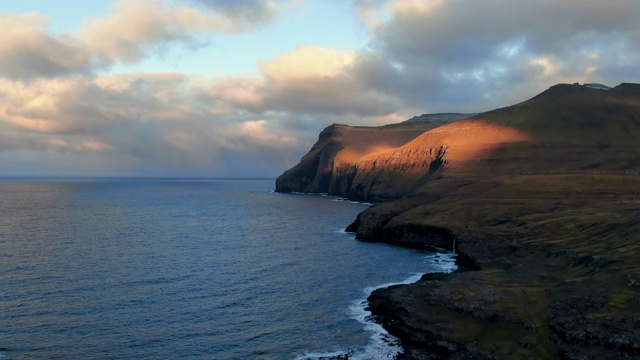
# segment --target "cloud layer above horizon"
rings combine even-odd
[[[354,0],[345,8],[366,37],[366,46],[349,49],[303,42],[270,59],[254,53],[256,70],[219,76],[181,71],[119,71],[153,58],[162,60],[163,52],[178,46],[195,58],[221,36],[233,36],[238,43],[250,34],[274,27],[305,5],[305,1],[245,0],[116,0],[111,5],[111,13],[86,17],[76,30],[59,34],[49,29],[51,19],[36,10],[23,14],[0,12],[0,47],[0,176],[158,176],[273,177],[295,164],[314,142],[320,129],[334,122],[356,125],[379,125],[401,121],[426,112],[480,112],[520,102],[559,82],[600,82],[611,86],[640,80],[640,24],[640,2],[633,0],[600,1],[596,0],[483,0]],[[326,18],[323,26],[332,27],[332,19]],[[296,15],[314,17],[313,12]]]

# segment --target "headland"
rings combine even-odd
[[[460,270],[451,274],[427,274],[417,283],[378,289],[369,298],[371,313],[389,332],[403,340],[405,359],[440,358],[518,358],[611,359],[640,357],[640,268],[637,262],[640,251],[640,84],[618,84],[614,89],[561,83],[522,103],[478,114],[462,114],[437,121],[414,121],[374,128],[333,125],[322,131],[318,141],[297,166],[284,173],[276,182],[276,191],[320,192],[374,203],[347,228],[363,241],[379,241],[404,246],[440,248],[457,251]]]

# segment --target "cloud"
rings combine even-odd
[[[311,145],[319,129],[315,128],[312,132],[289,127],[283,122],[293,116],[286,114],[259,115],[252,113],[240,113],[226,103],[213,98],[210,92],[215,83],[201,76],[165,73],[153,74],[107,74],[96,77],[45,78],[25,83],[17,80],[0,79],[0,159],[13,156],[13,164],[19,158],[38,166],[43,173],[56,174],[72,159],[80,164],[71,175],[103,174],[107,169],[118,174],[167,176],[174,174],[198,176],[227,175],[240,176],[239,166],[246,170],[245,176],[274,176],[283,169],[283,164],[292,165],[300,158],[298,152]],[[43,163],[35,154],[40,152],[50,163]]]
[[[47,29],[49,18],[37,13],[18,15],[0,13],[0,27],[5,30],[0,33],[0,77],[29,80],[41,77],[51,77],[93,73],[107,69],[115,63],[129,64],[138,62],[153,55],[162,44],[177,43],[197,47],[205,44],[196,38],[198,34],[240,33],[252,30],[273,20],[278,12],[287,9],[270,1],[208,2],[193,2],[209,4],[203,8],[184,6],[185,2],[177,3],[166,0],[117,0],[112,5],[113,15],[86,18],[76,33],[52,34]]]
[[[378,114],[387,114],[393,111],[392,99],[388,98],[382,94],[372,92],[360,87],[358,81],[352,77],[351,69],[356,56],[355,51],[345,51],[312,46],[298,46],[293,51],[283,54],[268,62],[263,64],[261,68],[267,84],[267,88],[264,92],[264,103],[267,108],[297,112],[309,112],[338,114],[355,113],[364,116],[370,116]]]
[[[391,114],[398,108],[399,104],[394,96],[368,89],[354,76],[353,66],[357,56],[356,51],[348,51],[315,46],[301,45],[290,51],[261,64],[261,78],[255,79],[228,78],[211,92],[214,97],[231,105],[238,109],[256,112],[274,111],[304,114],[344,116],[354,114],[363,117],[381,116]]]
[[[126,63],[132,63],[148,56],[149,49],[154,45],[170,42],[198,43],[193,36],[193,32],[216,33],[237,33],[247,31],[273,18],[273,9],[265,3],[262,8],[251,12],[238,6],[210,6],[200,9],[181,5],[162,0],[118,0],[111,6],[116,14],[106,17],[95,17],[85,20],[81,31],[81,35],[89,50],[93,53],[111,60]]]
[[[24,82],[0,78],[0,120],[17,128],[28,132],[60,134],[97,134],[110,130],[118,121],[135,121],[156,118],[173,118],[178,119],[190,115],[190,111],[198,111],[198,101],[191,102],[188,112],[179,106],[190,103],[191,92],[198,92],[197,87],[188,76],[178,74],[129,74],[125,75],[104,75],[96,78],[79,76],[49,79],[45,78]]]
[[[208,8],[224,14],[231,18],[239,18],[251,23],[258,24],[267,23],[274,20],[275,13],[290,8],[294,5],[295,1],[285,1],[287,2],[268,0],[182,0],[186,3],[190,3],[203,8]]]
[[[640,73],[627,65],[638,59],[639,51],[634,45],[640,36],[637,19],[640,14],[640,2],[629,0],[623,0],[606,3],[594,0],[584,1],[571,0],[559,2],[555,1],[493,0],[478,2],[463,0],[433,0],[427,1],[399,0],[388,3],[388,19],[380,23],[373,29],[369,52],[361,53],[354,66],[357,78],[370,87],[385,93],[394,94],[405,100],[405,104],[422,107],[431,111],[477,111],[505,105],[521,100],[558,82],[599,81],[613,84],[635,78]]]
[[[377,0],[354,0],[354,10],[371,30],[371,39],[367,48],[360,50],[342,50],[306,45],[301,45],[261,65],[262,79],[229,79],[215,96],[237,108],[257,112],[270,110],[313,115],[319,118],[353,119],[353,114],[366,119],[397,118],[398,114],[413,110],[420,112],[440,112],[449,111],[476,112],[512,104],[523,100],[559,82],[604,82],[612,85],[639,77],[640,69],[633,66],[640,58],[640,51],[633,46],[639,35],[636,19],[640,12],[640,3],[629,0],[621,0],[608,5],[598,1],[548,1],[490,0],[486,2],[474,2],[466,0],[393,1]]]
[[[4,168],[28,173],[26,162],[43,173],[54,174],[65,173],[79,175],[104,174],[190,174],[207,176],[231,174],[241,161],[229,162],[230,158],[243,159],[249,175],[258,176],[260,171],[274,175],[281,170],[282,163],[293,165],[301,149],[310,146],[318,129],[308,133],[280,126],[281,121],[291,119],[292,115],[260,109],[254,114],[242,109],[252,101],[261,106],[263,86],[241,91],[244,82],[228,84],[238,92],[218,99],[211,95],[224,90],[224,82],[199,76],[174,73],[139,74],[98,74],[115,62],[134,62],[151,55],[155,45],[170,42],[188,43],[194,41],[194,34],[247,31],[273,20],[276,11],[282,11],[281,5],[269,1],[245,2],[209,2],[205,8],[190,7],[181,2],[135,0],[114,2],[114,15],[87,19],[78,33],[55,35],[47,30],[48,18],[35,13],[17,16],[0,13],[0,23],[6,30],[0,36],[0,157]],[[79,166],[68,165],[73,159]]]
[[[35,12],[17,16],[0,13],[0,26],[3,30],[0,34],[0,76],[13,79],[25,78],[30,79],[43,76],[47,77],[89,72],[93,65],[92,57],[80,40],[69,35],[52,35],[47,32],[48,18]]]

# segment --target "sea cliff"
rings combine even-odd
[[[344,146],[335,126],[324,131],[317,143],[299,165],[278,178],[277,191],[325,192],[378,203],[360,214],[348,230],[355,232],[360,240],[386,242],[404,246],[453,249],[454,240],[461,270],[446,276],[425,275],[418,283],[376,290],[369,299],[373,316],[404,343],[404,358],[611,358],[640,357],[640,273],[636,261],[640,250],[640,84],[622,84],[609,90],[578,85],[560,84],[522,103],[427,129],[418,134],[383,142],[384,131],[367,143],[367,150],[350,157],[342,152],[354,145]]]
[[[389,158],[382,160],[389,164],[396,165],[399,176],[391,190],[380,186],[366,176],[376,170],[377,154],[385,154],[408,143],[428,130],[453,121],[468,117],[473,114],[440,114],[430,115],[426,114],[410,119],[403,123],[378,127],[355,127],[339,124],[333,124],[324,129],[311,149],[296,166],[284,172],[276,181],[276,191],[285,192],[324,193],[364,201],[383,201],[397,198],[408,191],[417,179],[411,179],[408,172],[399,173],[408,166],[425,166],[423,158],[417,158],[419,164],[398,163]]]

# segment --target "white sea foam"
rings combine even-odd
[[[354,204],[358,204],[368,206],[373,206],[373,203],[356,201],[348,199],[349,198],[339,197],[334,197],[334,201],[341,201],[348,202]],[[331,195],[326,195],[329,196]]]
[[[341,355],[344,355],[348,352],[340,351],[336,351],[332,352],[325,352],[321,353],[311,352],[305,353],[301,355],[293,359],[295,360],[313,360],[320,359],[333,358],[337,357]]]
[[[441,253],[434,253],[430,254],[425,257],[425,262],[433,266],[437,264],[437,272],[451,273],[457,269],[457,265],[455,264],[456,258],[456,254],[449,252],[443,252]]]
[[[417,273],[402,281],[387,283],[372,287],[368,287],[363,290],[364,297],[353,302],[348,309],[348,315],[359,322],[364,325],[364,329],[369,335],[369,342],[365,346],[347,351],[338,351],[319,353],[306,353],[300,356],[296,357],[296,360],[313,360],[334,358],[343,355],[348,355],[349,359],[358,360],[366,360],[370,359],[381,360],[391,360],[396,358],[403,350],[399,339],[391,335],[379,324],[375,322],[370,311],[366,310],[368,303],[367,299],[374,290],[395,285],[409,284],[414,283],[421,279],[423,273]],[[455,263],[456,257],[455,253],[443,252],[439,253],[432,253],[425,256],[424,262],[435,268],[433,271],[448,273],[455,271],[458,267]]]
[[[375,204],[368,202],[363,202],[351,200],[347,198],[337,196],[329,194],[330,193],[319,193],[297,192],[290,192],[291,194],[300,195],[312,195],[325,197],[332,198],[334,202],[335,201],[348,202],[354,204],[358,204],[366,206],[372,206]],[[275,193],[275,190],[271,191]]]
[[[407,284],[417,282],[421,277],[422,273],[417,273],[402,281],[389,283],[373,287],[368,287],[363,290],[364,297],[353,302],[348,309],[348,315],[359,322],[364,325],[364,329],[369,335],[369,342],[365,345],[361,347],[347,351],[338,351],[319,353],[308,352],[295,358],[295,360],[313,360],[334,358],[343,355],[348,355],[348,358],[354,360],[391,360],[396,358],[403,350],[399,339],[391,335],[379,324],[374,321],[371,312],[366,310],[368,303],[367,298],[375,289],[400,284]]]
[[[361,348],[348,352],[349,359],[361,360],[370,359],[395,359],[403,350],[399,339],[391,335],[379,324],[375,322],[370,311],[366,310],[368,303],[367,299],[374,290],[394,285],[409,284],[414,283],[421,279],[423,273],[417,273],[402,281],[383,284],[378,286],[365,288],[364,291],[365,297],[355,301],[349,308],[349,313],[350,317],[358,321],[364,325],[364,329],[370,334],[370,339],[368,344]],[[455,259],[456,257],[454,253],[434,253],[426,256],[425,263],[432,265],[436,265],[438,272],[450,273],[456,270]]]
[[[327,193],[321,193],[303,192],[291,192],[291,194],[302,195],[307,195],[324,196],[329,196],[329,194]]]

